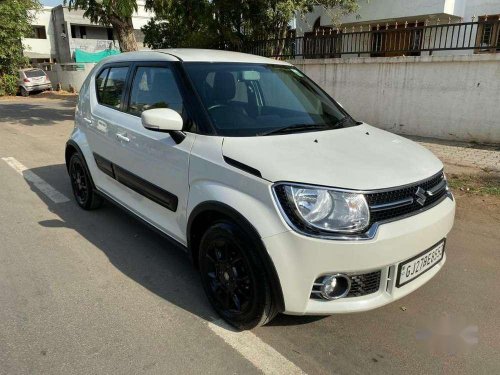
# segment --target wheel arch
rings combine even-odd
[[[67,141],[65,149],[65,162],[68,173],[69,171],[69,164],[71,157],[74,153],[78,153],[82,159],[83,161],[84,167],[90,179],[91,185],[93,190],[96,190],[94,182],[86,161],[85,157],[81,149],[77,143],[73,140],[71,139]]]
[[[194,208],[189,216],[187,227],[187,240],[189,256],[197,269],[198,267],[198,259],[199,243],[204,232],[215,220],[222,219],[228,219],[234,222],[244,231],[260,243],[256,248],[264,264],[266,272],[271,282],[271,289],[279,310],[284,312],[284,299],[281,285],[278,274],[274,265],[258,232],[252,224],[241,214],[229,205],[215,201],[207,201],[200,204]]]

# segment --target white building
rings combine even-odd
[[[33,28],[34,34],[32,38],[27,38],[23,39],[24,55],[30,58],[31,61],[36,62],[45,62],[55,60],[56,53],[55,46],[53,42],[54,36],[53,24],[51,21],[52,11],[52,7],[45,6],[44,8],[35,14],[36,19],[33,23]]]
[[[311,36],[317,34],[336,32],[338,27],[341,33],[350,33],[359,31],[394,30],[390,33],[371,36],[371,39],[359,40],[366,44],[368,49],[376,47],[382,47],[378,53],[371,55],[380,56],[392,56],[403,55],[403,52],[384,51],[384,44],[389,49],[402,40],[404,36],[398,35],[406,24],[410,27],[465,22],[476,21],[499,19],[500,15],[500,0],[359,0],[360,7],[358,14],[348,15],[336,20],[332,20],[333,13],[319,6],[315,7],[313,12],[297,17],[296,28],[297,36]],[[449,54],[453,53],[468,54],[482,52],[500,52],[500,28],[498,24],[494,25],[470,25],[471,33],[470,37],[467,30],[466,36],[479,46],[484,44],[498,48],[488,51],[484,51],[479,48],[475,49],[452,51],[437,51],[436,54]],[[410,36],[412,45],[421,44],[425,42],[424,38],[436,38],[430,33],[416,32]],[[449,37],[457,38],[458,27],[449,29]],[[465,36],[464,28],[460,30]],[[388,39],[392,38],[392,46]],[[367,54],[359,54],[363,56]]]
[[[23,39],[24,53],[33,62],[54,62],[65,63],[74,61],[74,51],[78,49],[90,52],[96,52],[108,49],[119,49],[118,43],[111,27],[93,24],[88,18],[83,17],[84,10],[70,10],[65,6],[60,5],[55,7],[45,7],[40,11],[36,13],[36,19],[33,23],[34,37]],[[138,1],[138,10],[132,17],[136,37],[140,49],[144,49],[142,32],[140,30],[153,15],[144,9],[144,1]]]

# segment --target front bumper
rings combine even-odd
[[[309,314],[323,314],[355,312],[368,310],[385,305],[406,295],[420,287],[433,277],[442,267],[446,260],[446,254],[439,263],[416,279],[401,287],[395,287],[397,264],[411,258],[434,245],[447,236],[454,222],[455,204],[453,199],[446,197],[442,202],[425,211],[413,216],[380,225],[374,238],[369,240],[345,241],[319,239],[304,236],[293,231],[289,231],[265,238],[263,240],[278,273],[285,303],[285,313],[298,315]],[[311,299],[310,295],[315,279],[322,275],[335,273],[362,274],[381,270],[381,279],[378,291],[365,296],[344,298],[331,301]]]

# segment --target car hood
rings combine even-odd
[[[245,165],[258,170],[263,178],[273,182],[286,181],[360,190],[379,189],[404,185],[425,179],[439,172],[443,167],[442,163],[428,150],[416,143],[407,139],[365,124],[353,127],[324,131],[254,137],[226,137],[223,141],[223,155]]]

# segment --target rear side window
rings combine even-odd
[[[31,70],[26,70],[25,73],[26,77],[29,78],[41,77],[45,76],[45,74],[43,70],[39,69],[35,69]]]
[[[100,98],[98,94],[99,102],[104,105],[119,109],[123,100],[124,93],[125,89],[126,79],[129,67],[114,67],[110,68],[101,93]]]
[[[130,95],[130,102],[128,112],[134,115],[139,115],[146,110],[156,108],[170,108],[182,115],[183,109],[183,103],[180,91],[171,68],[165,67],[138,67],[135,74]]]

